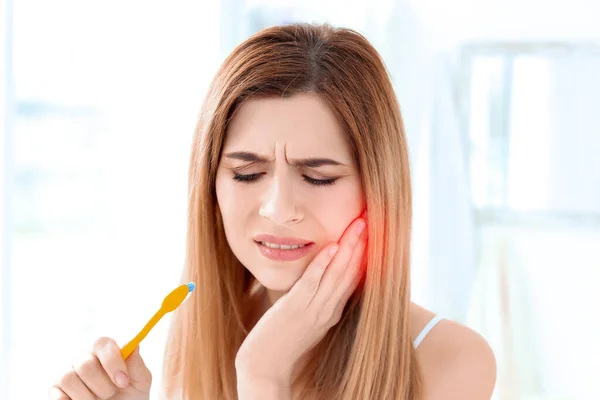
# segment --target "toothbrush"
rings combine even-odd
[[[125,360],[130,355],[156,324],[166,313],[171,312],[178,308],[185,299],[187,295],[193,291],[195,287],[195,283],[191,282],[180,286],[175,289],[164,298],[162,305],[156,313],[135,337],[121,349],[121,355]]]

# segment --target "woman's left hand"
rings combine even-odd
[[[290,387],[294,367],[299,360],[321,340],[330,329],[339,322],[346,303],[356,288],[362,276],[361,268],[367,240],[366,223],[362,216],[351,223],[340,240],[339,245],[335,243],[327,245],[316,255],[303,274],[290,290],[276,302],[262,317],[248,335],[238,351],[235,362],[239,381],[251,386],[253,380],[272,387]]]

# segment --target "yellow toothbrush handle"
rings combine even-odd
[[[164,310],[161,308],[148,322],[136,336],[128,343],[121,349],[121,354],[123,359],[127,359],[139,344],[156,324],[165,314]]]

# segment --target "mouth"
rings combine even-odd
[[[274,261],[295,261],[300,259],[307,255],[311,251],[314,244],[313,242],[302,244],[289,245],[283,244],[276,244],[265,241],[258,241],[254,241],[257,246],[260,253],[267,258]]]
[[[257,243],[264,246],[268,247],[272,249],[291,250],[292,250],[305,247],[306,246],[311,244],[309,243],[305,244],[301,244],[289,245],[272,243],[265,241],[254,241]]]

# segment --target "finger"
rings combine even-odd
[[[129,374],[130,384],[138,390],[145,392],[148,392],[151,386],[152,380],[152,375],[150,371],[147,367],[145,363],[140,354],[139,345],[127,359],[126,363]]]
[[[94,352],[106,374],[114,385],[121,388],[127,387],[129,383],[128,369],[121,355],[120,348],[114,340],[106,337],[102,337],[96,341],[93,352]]]
[[[318,289],[325,271],[333,258],[338,251],[340,246],[337,244],[332,244],[324,247],[317,255],[309,265],[303,274],[290,290],[286,298],[291,299],[297,299],[302,307],[306,308],[310,305]]]
[[[70,399],[85,400],[96,400],[94,395],[83,382],[80,378],[75,370],[71,369],[70,371],[63,375],[57,383],[58,388],[66,394]]]
[[[54,386],[49,389],[48,394],[48,399],[51,400],[71,400],[71,398],[64,392],[60,389]]]
[[[365,229],[361,235],[352,255],[347,267],[346,272],[342,277],[335,289],[334,293],[331,297],[331,301],[338,302],[338,306],[344,307],[349,298],[357,287],[364,274],[365,257],[367,246],[367,233]]]
[[[96,396],[102,399],[110,398],[115,394],[116,388],[104,370],[99,360],[95,354],[90,353],[83,361],[74,366],[75,371],[85,386]]]
[[[322,288],[316,296],[326,303],[342,279],[348,272],[348,265],[366,225],[365,221],[361,218],[357,218],[348,228],[342,237],[340,244],[340,249],[331,262],[324,275],[322,283]]]

